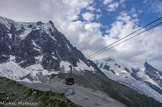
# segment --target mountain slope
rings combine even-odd
[[[85,86],[83,87],[87,87],[91,88],[95,90],[99,90],[105,93],[114,99],[118,100],[119,101],[127,106],[132,107],[132,106],[134,107],[138,106],[145,107],[160,106],[158,107],[162,106],[162,104],[158,102],[152,98],[150,97],[146,97],[146,96],[135,91],[131,89],[126,86],[109,79],[103,76],[102,77],[98,77],[98,76],[89,72],[85,72],[83,76],[73,76],[76,77],[76,83]],[[64,76],[60,75],[58,75],[62,77]]]
[[[5,70],[10,71],[15,75],[5,74],[2,71],[2,76],[8,77],[8,78],[17,80],[26,75],[30,73],[31,77],[33,77],[33,81],[40,81],[37,77],[38,72],[42,72],[44,74],[42,75],[51,74],[47,71],[49,71],[53,73],[58,73],[58,72],[62,66],[64,66],[66,71],[70,70],[68,66],[72,64],[76,71],[87,70],[92,71],[96,71],[93,66],[94,66],[93,62],[87,60],[81,52],[71,45],[71,43],[66,39],[64,35],[55,28],[53,22],[51,21],[47,22],[49,23],[36,22],[38,23],[31,22],[33,23],[28,23],[16,22],[12,20],[1,17],[0,18],[0,63],[5,63],[5,65],[1,65],[1,71]],[[15,70],[11,71],[10,68],[5,68],[5,66],[12,66],[13,69],[13,65]],[[21,75],[17,77],[16,72],[18,72],[17,69],[23,73],[20,73]]]
[[[162,102],[162,89],[161,85],[162,79],[161,79],[162,77],[161,72],[154,68],[149,64],[146,62],[143,64],[131,63],[127,61],[117,58],[107,58],[103,60],[100,60],[96,61],[97,66],[107,75],[107,77],[111,78],[111,79],[126,85],[132,88],[141,93],[154,98],[155,99],[160,102]]]
[[[4,78],[5,77],[0,77],[0,102],[1,102],[0,106],[24,106],[22,107],[31,106],[35,106],[48,107],[52,107],[56,106],[61,107],[65,106],[68,107],[79,107],[79,106],[73,103],[62,94],[55,93],[50,91],[41,91],[29,88],[18,83],[12,80]]]
[[[35,83],[19,82],[22,84],[29,87],[36,89],[45,90],[50,90],[59,93],[64,93],[67,98],[68,98],[76,104],[81,105],[83,107],[114,107],[126,107],[118,101],[111,98],[105,93],[101,92],[101,91],[89,88],[86,88],[79,85],[69,86],[65,85],[61,78],[56,77],[55,79],[50,79],[50,83]]]
[[[42,83],[49,83],[51,80],[54,84],[57,77],[60,81],[64,81],[69,75],[69,65],[73,65],[73,72],[72,76],[74,77],[76,85],[78,85],[81,87],[85,87],[100,91],[124,104],[128,106],[145,106],[149,107],[156,106],[161,106],[160,103],[153,99],[140,94],[133,90],[121,84],[107,78],[105,74],[97,67],[95,63],[85,58],[83,54],[78,50],[74,47],[71,44],[65,37],[65,36],[56,29],[52,21],[47,22],[49,23],[35,22],[37,23],[16,22],[12,20],[0,17],[0,70],[0,76],[6,77],[14,80],[30,82],[32,84],[37,82]],[[59,72],[63,70],[62,67],[63,65],[65,68],[65,73]],[[77,95],[78,93],[74,94]]]

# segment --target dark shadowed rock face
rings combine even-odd
[[[145,65],[146,70],[145,68],[145,73],[152,79],[155,81],[162,87],[162,81],[160,77],[161,75],[162,77],[162,73],[160,71],[153,67],[149,64],[146,62],[145,61],[144,67]]]
[[[0,18],[0,63],[2,63],[6,62],[10,60],[10,55],[15,56],[15,60],[21,67],[25,68],[29,66],[40,62],[43,67],[43,68],[48,70],[53,69],[57,70],[60,69],[60,61],[66,61],[70,63],[74,66],[76,67],[79,60],[81,60],[86,64],[89,66],[95,66],[93,67],[97,69],[97,68],[93,62],[87,60],[81,52],[74,47],[72,45],[69,40],[66,39],[65,36],[56,29],[52,21],[50,21],[47,23],[38,22],[36,23],[26,23],[16,22],[12,20],[1,17]]]
[[[13,41],[11,39],[7,39],[9,38],[7,34],[7,30],[5,26],[1,24],[0,25],[0,35],[4,35],[5,36],[0,36],[0,63],[7,61],[9,58],[9,56],[11,52],[9,48],[9,44]]]

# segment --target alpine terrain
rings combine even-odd
[[[102,70],[105,75],[111,79],[123,84],[124,84],[132,88],[140,93],[142,93],[148,96],[153,98],[162,103],[162,72],[151,66],[148,62],[142,63],[132,63],[128,61],[118,58],[113,57],[109,57],[102,60],[97,60],[96,63],[98,67]]]
[[[109,77],[109,79],[105,74],[105,72],[102,72],[93,61],[86,59],[82,52],[80,51],[70,43],[62,33],[57,30],[52,21],[46,23],[40,22],[19,22],[8,19],[0,16],[0,75],[1,77],[0,86],[5,88],[0,90],[1,94],[8,96],[7,98],[12,100],[13,96],[8,92],[14,92],[15,88],[10,87],[9,83],[4,81],[17,81],[12,84],[22,84],[20,88],[22,94],[26,92],[21,90],[23,84],[27,87],[23,89],[29,90],[26,97],[23,95],[23,100],[27,97],[29,102],[36,98],[42,98],[39,104],[43,104],[42,103],[44,99],[48,98],[46,103],[50,103],[52,101],[51,96],[59,97],[56,103],[58,105],[60,105],[60,99],[63,98],[61,105],[62,104],[66,104],[76,106],[80,105],[84,107],[108,107],[141,106],[145,107],[162,106],[162,104],[160,100],[161,96],[159,93],[161,92],[161,79],[159,83],[159,80],[162,77],[155,77],[154,73],[151,73],[150,70],[157,73],[157,76],[161,75],[152,67],[147,63],[144,65],[149,69],[145,70],[150,80],[150,81],[144,82],[144,79],[136,75],[139,71],[143,77],[144,73],[137,69],[134,69],[129,72],[131,72],[134,70],[134,74],[131,74],[135,81],[137,81],[137,77],[139,82],[146,83],[149,89],[156,90],[155,92],[158,98],[153,97],[153,98],[145,96],[143,93],[139,93],[132,89],[120,83],[116,82],[114,78]],[[69,65],[72,65],[72,76],[75,81],[75,85],[71,86],[65,85],[65,79],[69,77],[70,70]],[[114,72],[118,72],[118,67],[114,68]],[[0,96],[0,99],[7,100]],[[20,94],[16,92],[12,94]],[[68,99],[64,98],[64,94]],[[70,99],[73,103],[69,102]],[[150,82],[152,79],[153,83]],[[35,95],[35,97],[30,96]],[[58,95],[54,94],[59,93]]]

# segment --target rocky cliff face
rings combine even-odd
[[[95,71],[99,70],[95,64],[91,61],[87,60],[83,54],[75,47],[73,47],[69,40],[66,39],[64,35],[55,28],[54,24],[51,20],[47,23],[38,22],[34,23],[35,22],[28,23],[24,22],[18,22],[2,17],[0,17],[0,63],[3,64],[1,63],[11,62],[15,64],[16,65],[10,64],[16,67],[15,69],[20,68],[20,70],[22,68],[27,71],[24,72],[28,73],[35,72],[34,75],[37,74],[38,71],[46,73],[50,71],[53,72],[58,73],[58,72],[62,66],[64,66],[66,71],[70,70],[69,69],[69,65],[73,65],[74,68],[75,66],[75,71],[85,71],[83,70]]]
[[[149,63],[145,62],[144,67],[145,65],[146,70],[145,68],[145,74],[147,75],[158,84],[159,84],[160,87],[162,87],[162,72],[161,72],[155,68],[150,65]]]
[[[0,54],[0,59],[1,63],[4,62],[8,61],[10,59],[10,55],[15,56],[15,60],[21,67],[25,68],[36,63],[38,60],[35,58],[42,55],[42,59],[40,63],[43,67],[44,68],[49,70],[51,69],[55,69],[55,70],[59,69],[61,60],[62,61],[66,61],[70,63],[74,66],[76,67],[79,60],[82,60],[87,66],[91,66],[87,63],[89,63],[81,52],[71,45],[71,43],[66,39],[64,35],[55,28],[53,23],[54,22],[50,21],[47,23],[38,22],[36,23],[25,23],[15,22],[11,20],[4,18],[0,17],[0,47],[1,47]]]

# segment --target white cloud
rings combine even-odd
[[[157,6],[157,12],[158,10],[161,14],[162,13],[162,1],[158,3]]]
[[[123,3],[127,0],[120,0],[120,3]]]
[[[98,19],[102,16],[99,14],[98,14],[96,15],[96,19]]]
[[[112,1],[114,0],[104,0],[103,3],[105,5],[107,5],[107,11],[112,12],[112,11],[116,11],[116,10],[119,6],[120,4],[124,9],[126,5],[123,3],[127,0],[122,0],[114,2]]]
[[[138,16],[138,14],[134,14],[131,16],[136,17]]]
[[[0,3],[0,15],[20,21],[36,21],[40,20],[45,21],[51,20],[58,21],[59,19],[62,20],[67,20],[69,21],[77,19],[79,14],[81,10],[82,9],[88,7],[90,3],[91,4],[93,0],[56,0],[19,0],[9,1],[11,0],[1,0]],[[56,21],[55,23],[57,23]]]
[[[83,20],[90,21],[94,19],[94,14],[93,14],[89,12],[86,12],[82,14],[82,17],[85,19]]]
[[[117,20],[121,20],[122,21],[127,22],[131,20],[131,17],[125,12],[121,12],[120,16],[117,17]]]
[[[136,13],[136,9],[135,8],[131,8],[130,12],[128,13],[132,14],[132,17],[135,18],[139,15]]]
[[[92,6],[90,6],[86,9],[89,10],[92,12],[96,9]]]
[[[103,4],[107,5],[107,4],[112,2],[114,0],[104,0],[103,3]]]
[[[68,23],[68,27],[65,26],[67,26],[65,23],[63,27],[62,25],[62,32],[64,32],[68,38],[74,45],[74,46],[78,46],[76,47],[80,49],[87,55],[91,53],[88,52],[93,52],[100,48],[105,46],[104,42],[104,38],[102,37],[101,36],[101,31],[100,33],[99,28],[102,26],[98,23],[93,22],[89,23],[84,23],[80,21],[75,21],[77,22],[73,22],[69,24]]]
[[[160,26],[153,29],[134,38],[115,47],[113,49],[106,52],[99,56],[105,57],[110,56],[116,56],[124,58],[128,60],[133,61],[140,62],[147,61],[152,64],[154,64],[155,67],[160,68],[160,64],[162,64],[162,61],[157,60],[160,58],[162,58],[162,53],[161,55],[162,50],[162,46],[161,48],[162,42],[162,36],[161,38],[162,30],[161,32],[162,26]],[[110,44],[117,40],[118,37],[119,39],[129,34],[139,28],[138,24],[138,19],[133,19],[125,12],[121,12],[120,16],[117,17],[117,21],[112,24],[112,27],[106,32],[110,35],[105,36],[106,42],[108,46]]]
[[[100,13],[101,11],[101,9],[96,9],[96,12]]]
[[[162,1],[160,0],[156,0],[151,2],[151,6],[150,10],[151,12],[155,12],[160,13],[159,16],[161,16],[162,14]]]
[[[108,5],[107,11],[115,11],[117,7],[118,8],[119,7],[119,3],[118,2],[114,2],[114,3]]]
[[[131,8],[130,12],[133,13],[135,13],[136,9],[135,8]]]

